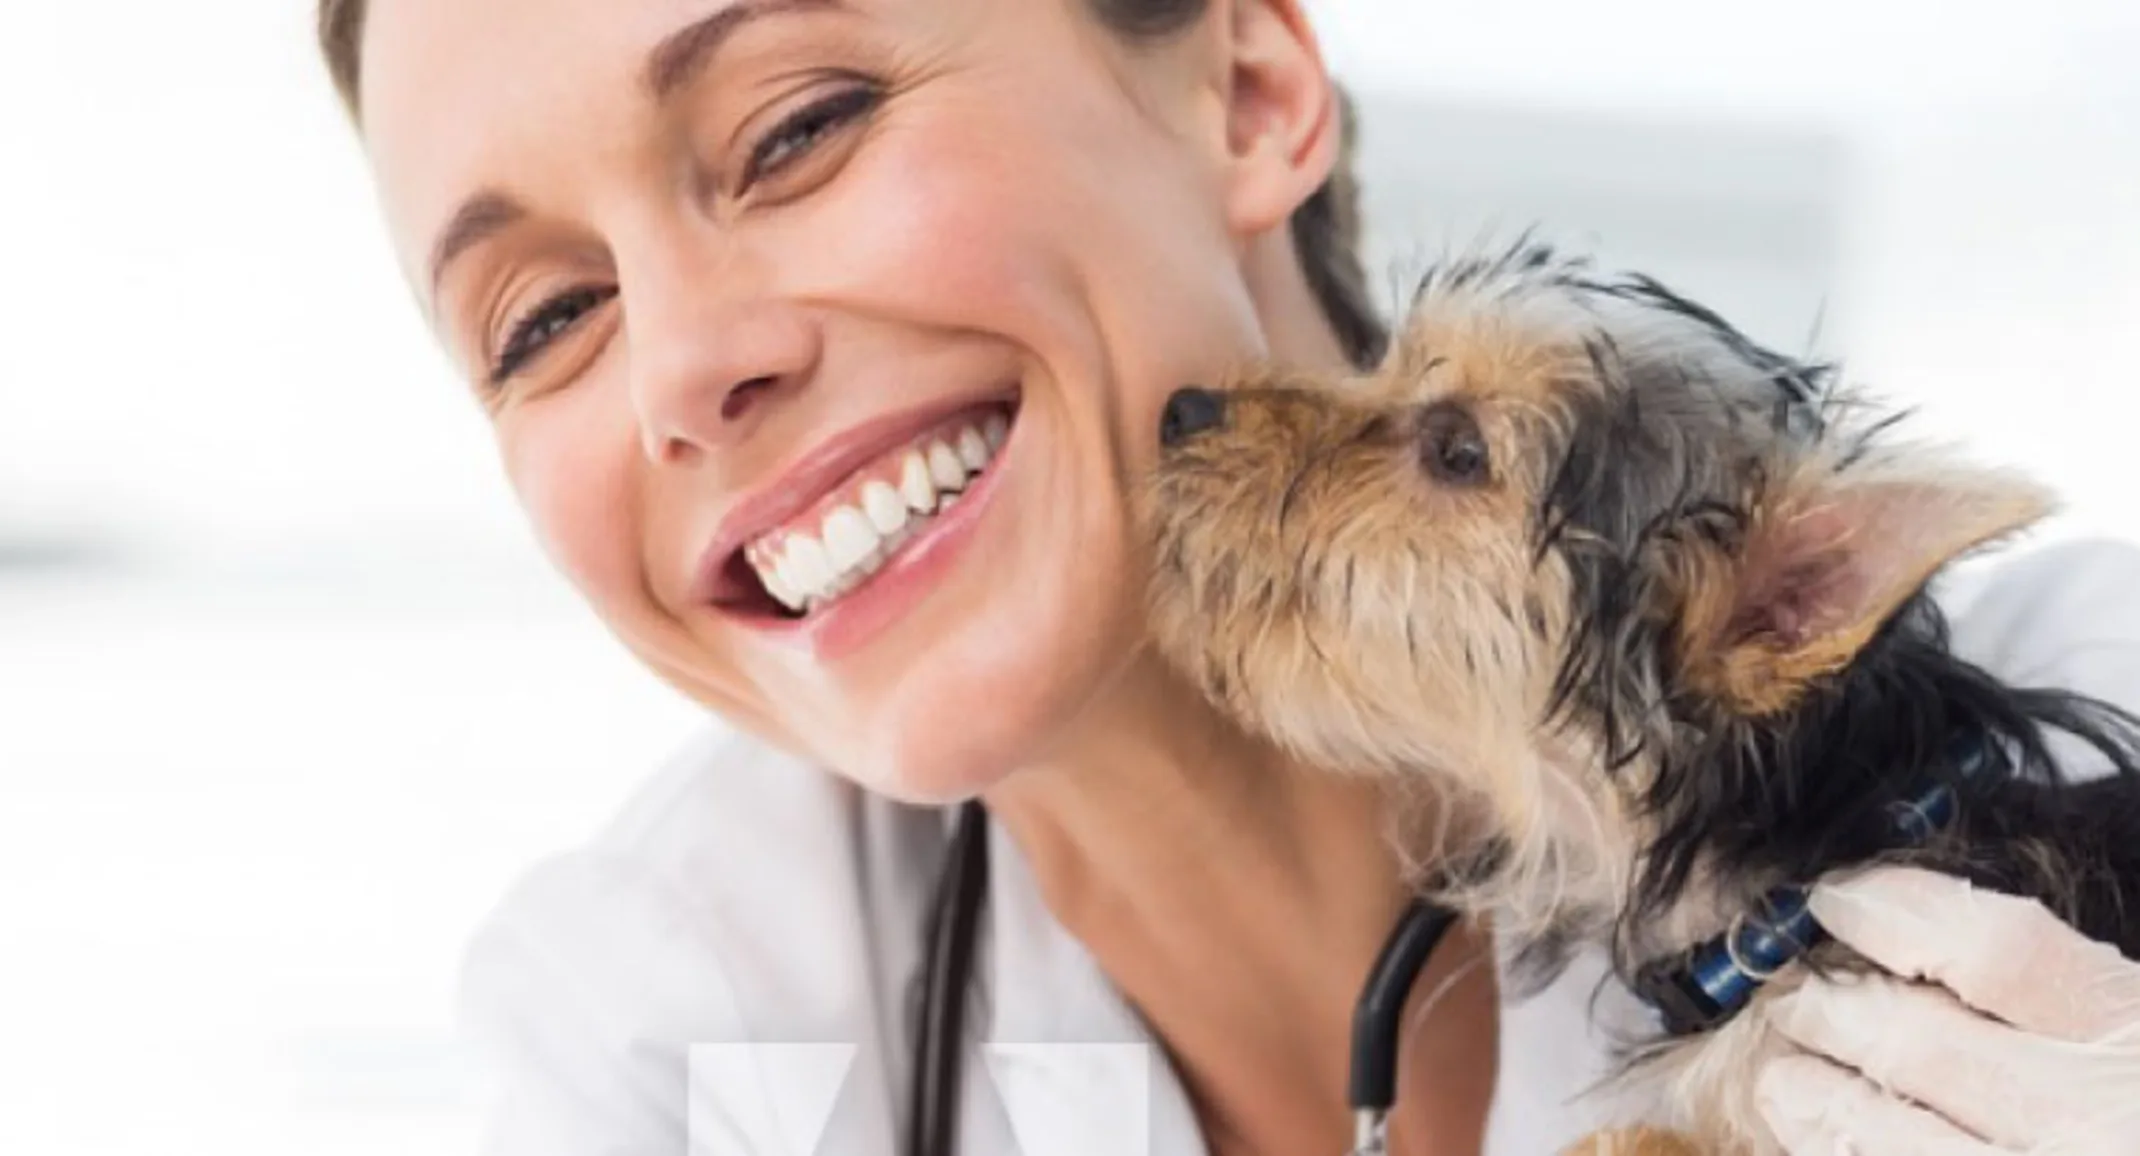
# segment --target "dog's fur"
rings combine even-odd
[[[1926,583],[1957,557],[2007,538],[2046,515],[2051,500],[2026,480],[1903,443],[1825,367],[1781,357],[1648,278],[1610,277],[1526,241],[1505,254],[1445,263],[1425,278],[1386,363],[1374,373],[1339,380],[1272,368],[1227,384],[1222,424],[1166,448],[1149,492],[1155,633],[1164,652],[1243,722],[1319,765],[1385,776],[1421,801],[1405,847],[1450,903],[1490,918],[1542,980],[1578,945],[1604,946],[1621,975],[1714,934],[1771,888],[1877,860],[1912,861],[2045,902],[2083,931],[2140,957],[2140,727],[2114,708],[2062,692],[2007,685],[1955,655]],[[1674,1127],[1708,1153],[1769,1152],[1752,1103],[1752,1068],[1770,1043],[1757,1005],[1717,1033],[1631,1048],[1628,1071],[1657,1079]],[[1890,809],[1937,780],[1960,795],[1958,820],[1930,845],[1896,852]],[[1981,727],[2004,755],[2006,773],[1963,779],[1941,758],[1951,734]],[[2071,743],[2113,774],[2072,782]],[[1832,944],[1814,965],[1853,967]]]

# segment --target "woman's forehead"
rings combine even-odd
[[[370,0],[363,45],[367,120],[398,91],[427,111],[439,111],[441,91],[461,80],[489,86],[505,94],[537,88],[540,74],[501,86],[502,73],[561,68],[570,70],[562,79],[581,85],[600,78],[589,73],[590,68],[628,69],[668,34],[701,21],[716,20],[727,26],[748,23],[750,17],[823,9],[874,10],[887,0]],[[376,89],[387,99],[371,99]]]
[[[624,156],[656,129],[663,98],[701,66],[716,70],[722,52],[759,25],[839,17],[883,23],[923,22],[971,29],[973,18],[1002,14],[1002,6],[1033,9],[1062,0],[373,0],[364,42],[363,126],[398,253],[409,276],[420,277],[430,262],[435,235],[464,203],[504,183],[529,183],[560,191],[589,176],[592,156]]]
[[[419,270],[428,234],[442,225],[459,201],[498,181],[540,178],[525,167],[543,156],[545,140],[557,145],[599,117],[616,118],[612,106],[625,94],[633,59],[673,26],[748,0],[372,0],[363,43],[362,126],[399,256],[413,277]]]

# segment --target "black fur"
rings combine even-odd
[[[1772,721],[1729,718],[1699,700],[1669,704],[1673,719],[1704,736],[1698,745],[1668,758],[1644,804],[1661,825],[1639,881],[1631,919],[1661,910],[1682,894],[1700,862],[1744,883],[1746,901],[1777,882],[1815,880],[1838,869],[1888,858],[1913,862],[2044,902],[2080,930],[2140,959],[2140,767],[2140,722],[2109,705],[2066,692],[2011,687],[1953,654],[1943,616],[1928,596],[1920,594],[1832,683],[1818,688],[1791,712]],[[1940,782],[1957,792],[1958,816],[1946,838],[1898,853],[1889,808]],[[1971,730],[1983,732],[2001,757],[1998,772],[1963,778],[1948,759],[1952,739]],[[2077,736],[2099,755],[2107,774],[2080,781],[2056,763],[2045,741],[2058,731]]]
[[[1658,829],[1620,920],[1619,941],[1685,896],[1697,867],[1741,891],[1746,904],[1779,883],[1808,881],[1875,860],[1908,860],[2046,903],[2080,930],[2140,959],[2140,721],[2107,704],[2067,693],[2007,685],[1953,653],[1945,619],[1923,591],[1890,619],[1850,666],[1780,717],[1745,719],[1687,689],[1671,646],[1677,613],[1658,554],[1695,542],[1735,552],[1766,485],[1758,466],[1779,441],[1810,443],[1831,435],[1833,367],[1794,362],[1751,341],[1707,310],[1639,277],[1614,283],[1581,281],[1580,289],[1671,314],[1704,329],[1721,358],[1666,361],[1621,349],[1602,333],[1591,347],[1592,368],[1606,389],[1580,394],[1535,519],[1539,556],[1557,555],[1575,582],[1574,629],[1555,688],[1555,717],[1599,731],[1616,772],[1647,755],[1662,767],[1642,802]],[[1959,794],[1959,820],[1931,846],[1897,852],[1889,807],[1942,780]],[[1988,735],[2004,757],[2003,773],[1964,781],[1944,759],[1953,735],[1972,727]],[[2099,754],[2105,773],[2080,782],[2056,763],[2046,739],[2063,731]],[[1887,428],[1879,424],[1840,452],[1846,461]]]

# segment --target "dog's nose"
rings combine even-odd
[[[1173,447],[1190,438],[1218,427],[1222,424],[1225,414],[1224,398],[1219,393],[1197,387],[1179,389],[1170,397],[1163,411],[1160,432],[1163,447]]]

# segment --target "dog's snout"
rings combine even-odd
[[[1223,422],[1225,415],[1225,399],[1216,392],[1198,387],[1189,387],[1178,390],[1170,397],[1163,411],[1160,432],[1163,447],[1174,447],[1194,436],[1218,428]]]

